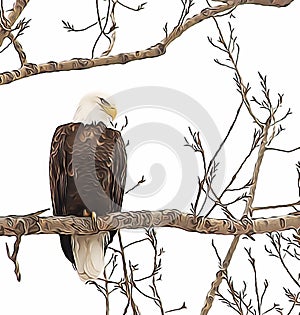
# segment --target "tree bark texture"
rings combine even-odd
[[[113,213],[104,217],[97,217],[97,225],[93,225],[92,219],[85,217],[66,216],[64,217],[41,217],[34,214],[23,216],[14,216],[0,217],[0,236],[11,236],[37,234],[92,234],[103,230],[126,229],[133,229],[155,227],[170,227],[177,228],[191,232],[196,232],[206,234],[239,235],[248,234],[248,235],[259,234],[276,231],[283,231],[289,229],[298,229],[300,226],[300,215],[296,214],[266,218],[253,219],[246,223],[224,219],[205,218],[201,217],[197,218],[191,214],[181,212],[174,209],[168,209],[159,211],[149,211],[123,212]]]

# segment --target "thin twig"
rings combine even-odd
[[[204,176],[205,182],[207,179],[209,170],[210,170],[218,155],[224,146],[230,135],[237,121],[240,114],[243,103],[241,103],[238,108],[236,112],[235,116],[227,132],[225,137],[214,154],[208,165],[207,170]],[[203,188],[203,184],[205,183],[202,183],[202,187],[199,186],[198,190],[198,194],[200,198],[200,196],[199,192],[200,188]],[[205,205],[205,203],[204,201],[201,208],[203,209]],[[208,216],[211,212],[211,209],[210,211],[204,216]],[[218,199],[220,202],[220,197]]]
[[[157,273],[161,268],[161,258],[158,258],[157,243],[156,233],[154,229],[155,228],[151,228],[147,230],[146,229],[146,233],[154,251],[153,264],[152,280],[152,284],[151,288],[154,296],[156,305],[159,307],[161,315],[164,315],[164,310],[163,306],[162,301],[159,294],[156,283],[156,278],[155,278]]]
[[[126,290],[126,294],[128,301],[130,304],[134,315],[139,315],[139,313],[138,308],[133,299],[132,293],[130,287],[130,281],[128,275],[127,267],[126,265],[125,254],[121,236],[120,230],[118,230],[118,236],[120,247],[123,266],[124,277]]]
[[[244,84],[243,81],[242,77],[238,68],[237,65],[239,53],[239,46],[237,46],[238,48],[238,52],[236,57],[233,56],[232,51],[228,45],[227,45],[222,32],[218,23],[215,17],[213,17],[213,19],[215,23],[219,33],[219,41],[220,43],[224,48],[229,58],[230,62],[233,65],[228,67],[232,69],[236,72],[235,73],[236,77],[235,80],[238,86],[240,94],[241,94],[243,102],[245,105],[250,115],[258,126],[262,128],[263,127],[263,123],[256,117],[251,108],[251,106],[247,96],[249,91],[249,86]],[[218,64],[224,65],[226,64],[222,64],[217,60]],[[233,30],[231,28],[231,37],[232,35]]]
[[[280,261],[282,265],[291,279],[296,285],[299,289],[300,287],[299,281],[292,275],[292,274],[285,262],[281,252],[282,248],[281,241],[281,234],[277,232],[273,233],[275,234],[268,234],[268,238],[269,237],[274,248],[276,252],[276,254],[275,254],[270,250],[265,247],[265,250],[268,252],[270,256],[277,257]]]
[[[178,308],[172,309],[165,312],[165,313],[169,313],[182,310],[183,309],[187,309],[186,303],[184,301],[182,305],[182,306]]]
[[[277,148],[267,147],[266,146],[266,151],[276,151],[284,153],[291,153],[296,151],[300,149],[300,147],[294,148],[295,149],[286,150]]]
[[[252,207],[252,211],[264,210],[280,208],[293,207],[299,205],[300,205],[300,201],[299,201],[292,203],[288,204],[284,204],[274,205],[264,206]]]
[[[125,249],[133,245],[141,242],[149,240],[147,239],[149,238],[145,238],[135,241],[132,242],[128,244],[123,247]]]
[[[103,273],[104,279],[106,280],[105,283],[105,294],[106,310],[106,315],[109,315],[110,302],[109,299],[109,291],[106,270],[106,268],[104,268]]]
[[[125,194],[127,194],[132,191],[138,187],[147,180],[143,177],[145,176],[143,174],[142,177],[137,183],[138,184],[136,184],[131,188],[126,191]]]
[[[263,296],[262,294],[262,298],[260,298],[258,288],[257,272],[256,269],[255,260],[251,254],[251,248],[247,249],[246,247],[245,249],[248,255],[249,259],[248,259],[253,269],[254,275],[254,279],[255,291],[257,303],[258,315],[261,315],[261,309]]]
[[[145,5],[148,3],[146,2],[142,3],[136,8],[131,7],[118,0],[117,3],[123,7],[132,11],[139,11],[145,8]]]

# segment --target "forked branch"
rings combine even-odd
[[[161,56],[161,55],[165,54],[167,48],[174,40],[178,38],[187,30],[193,26],[209,18],[223,14],[229,13],[239,5],[244,4],[255,4],[281,7],[289,5],[294,0],[278,0],[274,1],[260,0],[236,0],[232,1],[226,0],[224,4],[213,7],[206,8],[199,13],[190,18],[187,18],[183,24],[176,27],[162,40],[158,43],[146,49],[132,52],[118,54],[89,59],[85,58],[74,58],[70,60],[57,62],[53,61],[41,64],[27,63],[23,65],[20,69],[2,73],[0,76],[0,85],[7,84],[15,81],[21,79],[38,74],[73,70],[86,69],[100,66],[116,64],[124,64],[132,61]],[[15,3],[14,9],[7,19],[13,24],[16,20],[29,0],[20,0]],[[10,31],[2,30],[0,33],[0,44],[2,43],[4,38],[8,36]]]

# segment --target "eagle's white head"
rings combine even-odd
[[[82,98],[76,111],[72,122],[79,122],[85,124],[96,124],[102,122],[107,125],[115,118],[117,114],[117,110],[115,106],[107,101],[105,99],[100,93],[90,93]]]

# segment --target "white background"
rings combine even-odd
[[[1,215],[26,214],[51,206],[48,178],[48,163],[51,138],[56,126],[71,121],[78,102],[83,95],[90,91],[99,90],[112,94],[134,87],[153,85],[172,88],[187,94],[198,101],[213,118],[221,134],[225,135],[237,109],[240,100],[230,71],[215,64],[213,58],[222,59],[222,55],[208,44],[207,35],[217,39],[216,27],[212,20],[207,20],[189,30],[171,45],[164,56],[122,65],[117,65],[72,72],[45,74],[28,78],[0,87],[1,113],[1,161],[0,165]],[[22,275],[21,283],[16,282],[12,262],[6,257],[5,242],[13,243],[13,239],[1,237],[0,254],[1,312],[12,314],[26,313],[37,314],[104,314],[104,300],[96,289],[81,282],[61,251],[58,236],[23,236],[18,258]],[[247,5],[239,7],[234,13],[237,19],[232,19],[241,49],[240,68],[246,82],[251,82],[253,94],[260,91],[257,71],[267,74],[273,94],[284,93],[286,109],[291,106],[293,114],[283,123],[287,130],[273,144],[288,149],[298,146],[299,98],[299,48],[298,37],[300,4],[296,0],[291,6],[281,9]],[[211,246],[211,236],[199,235],[171,229],[159,229],[158,234],[159,245],[165,249],[162,264],[163,281],[159,283],[160,293],[166,310],[179,307],[184,300],[189,308],[181,314],[199,314],[206,294],[219,267]],[[79,28],[95,21],[94,3],[87,4],[82,1],[31,1],[22,16],[32,19],[31,26],[20,39],[29,61],[35,63],[64,60],[75,57],[89,57],[97,29],[85,33],[67,33],[62,27],[61,19],[67,20]],[[115,52],[128,52],[147,48],[162,39],[164,35],[162,28],[168,21],[170,31],[180,16],[181,2],[152,0],[148,3],[142,12],[128,12],[121,8],[117,12],[116,17],[118,26]],[[296,164],[299,159],[299,151],[289,155],[278,153],[268,153],[263,164],[256,197],[255,206],[296,201],[298,197]],[[245,240],[238,248],[229,271],[236,276],[238,286],[244,278],[252,278],[251,269],[243,252],[243,247],[253,245],[262,285],[265,276],[270,280],[267,308],[275,301],[287,305],[281,285],[293,288],[291,282],[282,280],[285,273],[276,262],[264,254],[263,246],[264,236],[256,237],[256,242]],[[252,136],[252,126],[244,111],[241,121],[226,150],[226,173],[228,179],[246,152]],[[148,275],[151,258],[151,246],[143,245],[128,253],[133,262],[140,263],[140,274]],[[19,67],[17,55],[12,48],[1,55],[0,71],[8,71]],[[142,314],[159,314],[153,302],[137,297]],[[221,255],[225,255],[231,237],[214,237]],[[124,301],[117,293],[112,300],[112,314],[121,314]],[[211,314],[227,311],[226,306],[218,302],[213,307]],[[141,232],[125,232],[125,239],[136,239],[143,236]],[[147,174],[149,167],[141,162],[136,168]],[[222,21],[223,30],[227,30],[227,16]],[[250,168],[243,179],[248,182],[251,172]],[[204,5],[196,3],[195,12]]]

